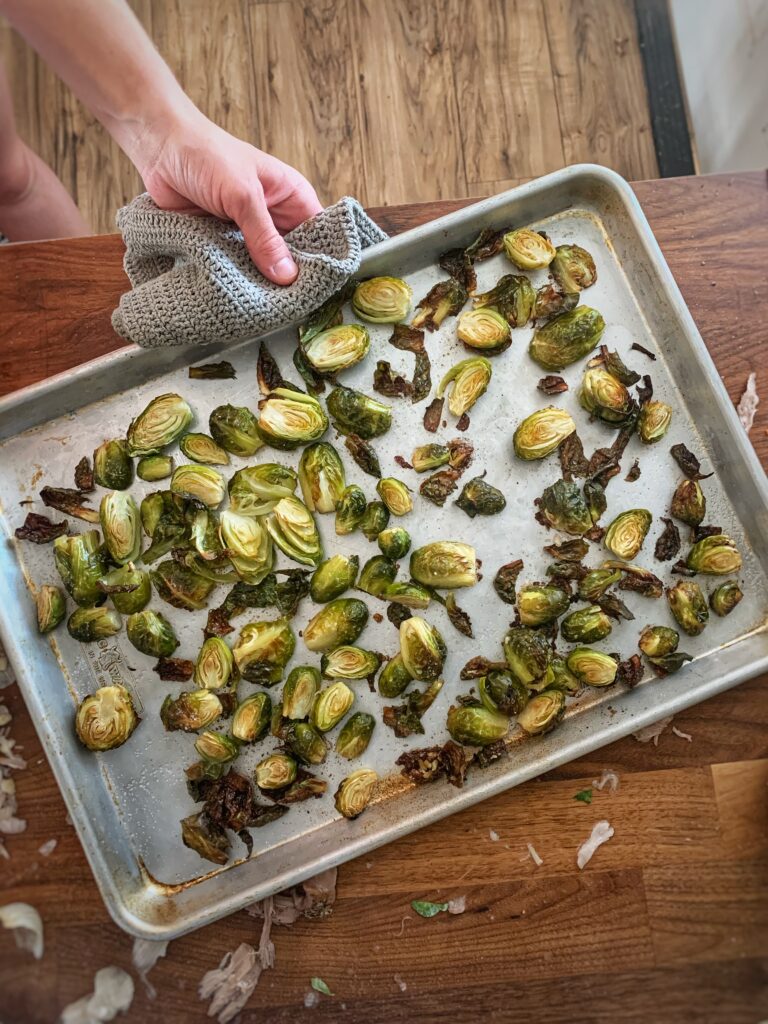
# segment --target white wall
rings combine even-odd
[[[753,170],[768,167],[768,0],[669,0],[689,110],[701,172]]]

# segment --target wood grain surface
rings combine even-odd
[[[544,1024],[756,1024],[768,1015],[768,708],[764,679],[756,679],[680,714],[674,724],[693,737],[691,743],[667,730],[654,747],[628,738],[340,868],[338,903],[330,919],[274,930],[276,967],[266,973],[241,1018],[242,1024],[299,1024],[304,1021],[363,1024],[499,1021]],[[131,941],[108,918],[17,689],[2,691],[30,768],[17,774],[21,815],[29,820],[28,832],[9,840],[11,861],[0,861],[0,903],[24,899],[39,908],[46,923],[46,956],[40,964],[14,949],[10,936],[0,931],[0,1019],[5,1024],[52,1024],[64,1004],[88,991],[96,968],[115,962],[130,970]],[[768,340],[764,310],[768,299],[768,196],[765,174],[644,182],[634,186],[732,397],[738,399],[749,370],[758,369],[758,387],[767,387],[762,353]],[[124,284],[118,238],[0,247],[0,382],[5,391],[116,347],[107,318]],[[126,1024],[190,1024],[208,1019],[196,993],[201,975],[241,941],[257,942],[260,923],[241,913],[174,942],[151,976],[159,994],[152,1004],[140,985]],[[371,211],[390,232],[401,230],[448,211],[460,203],[435,203]],[[575,868],[576,850],[599,818],[611,820],[616,834],[582,873]],[[408,909],[413,898],[447,899],[465,895],[467,912],[423,921]],[[620,773],[620,791],[595,793],[591,806],[572,799],[608,766]],[[751,437],[765,466],[768,462],[768,400],[761,407]],[[336,994],[311,1010],[303,1007],[311,976],[321,976]],[[538,869],[525,854],[530,841],[545,861]],[[50,837],[59,841],[50,858],[37,851]]]

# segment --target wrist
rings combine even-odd
[[[154,165],[168,139],[179,133],[192,131],[198,121],[205,121],[204,116],[178,86],[171,97],[166,96],[160,103],[141,103],[135,111],[126,111],[118,117],[103,116],[99,118],[120,147],[126,154],[142,176]]]

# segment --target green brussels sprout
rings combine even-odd
[[[334,512],[344,493],[346,484],[344,467],[336,450],[330,443],[319,442],[308,446],[303,451],[299,465],[299,480],[305,504],[311,512],[327,513]]]
[[[544,268],[551,264],[556,255],[556,249],[545,235],[531,229],[523,228],[507,232],[503,238],[504,250],[509,260],[520,269],[529,270]]]
[[[217,694],[211,690],[183,691],[175,698],[168,694],[160,709],[160,718],[166,730],[173,731],[195,732],[209,726],[219,719],[223,713],[223,706]]]
[[[284,788],[294,781],[297,775],[297,763],[294,758],[286,754],[277,752],[269,755],[260,761],[255,768],[254,774],[256,785],[263,790],[275,790]]]
[[[742,558],[733,540],[724,534],[716,534],[704,538],[695,543],[688,554],[686,561],[687,567],[702,574],[715,575],[728,575],[740,571],[742,564]]]
[[[258,741],[265,735],[269,727],[272,713],[272,703],[269,695],[263,692],[259,692],[250,695],[238,704],[233,714],[231,726],[231,731],[234,738],[241,743],[248,744]]]
[[[127,432],[127,454],[132,457],[156,454],[177,440],[187,429],[193,418],[193,413],[188,403],[180,396],[172,392],[154,398],[140,414],[131,423]]]
[[[604,595],[608,589],[620,580],[622,575],[618,569],[602,567],[604,568],[590,570],[578,583],[578,594],[581,599],[590,602],[594,602]]]
[[[492,710],[481,704],[474,705],[451,706],[448,712],[447,721],[448,732],[454,741],[464,745],[483,747],[501,740],[506,736],[510,724],[508,716],[497,711]]]
[[[579,292],[566,293],[550,282],[541,286],[536,292],[533,319],[549,319],[557,314],[571,310],[579,303]]]
[[[243,678],[251,682],[267,687],[274,685],[282,679],[284,670],[294,652],[296,640],[290,622],[286,617],[271,621],[254,621],[243,626],[232,652],[237,667]]]
[[[139,510],[132,496],[119,491],[113,491],[103,496],[100,505],[100,521],[107,549],[113,561],[120,565],[137,560],[141,550],[141,524]]]
[[[381,696],[391,699],[401,695],[411,682],[413,678],[404,663],[401,655],[399,652],[385,664],[378,678],[378,689]]]
[[[327,399],[327,408],[337,430],[343,434],[354,434],[365,440],[380,436],[389,430],[392,420],[392,411],[390,407],[363,393],[343,386],[338,386],[333,388]]]
[[[553,689],[560,690],[565,693],[570,693],[575,694],[581,691],[582,685],[578,678],[568,668],[566,659],[558,655],[554,655],[551,660],[548,676],[552,675],[544,688],[548,690]]]
[[[142,480],[149,482],[153,482],[164,479],[171,476],[174,466],[174,462],[172,456],[162,455],[149,455],[141,458],[138,462],[136,468],[136,475]]]
[[[98,689],[79,703],[75,717],[75,728],[79,741],[90,751],[105,751],[117,748],[127,741],[139,723],[139,718],[136,712],[129,691],[120,685],[109,685]]]
[[[519,589],[517,595],[517,603],[520,621],[523,626],[536,627],[544,625],[555,620],[567,610],[570,602],[570,595],[560,587],[549,584],[526,584]]]
[[[547,689],[535,695],[517,716],[517,724],[529,735],[539,735],[554,729],[565,714],[565,695],[561,690]]]
[[[140,611],[148,604],[151,597],[151,586],[149,574],[145,571],[136,569],[131,562],[108,573],[99,580],[99,587],[102,592],[109,595],[116,610],[122,614],[128,615]]]
[[[558,315],[536,329],[529,346],[529,354],[536,363],[546,370],[559,371],[583,358],[598,345],[605,327],[604,319],[599,312],[588,306],[577,306],[576,308]]]
[[[128,443],[121,439],[107,440],[93,452],[93,469],[94,481],[101,486],[112,490],[123,491],[132,485],[134,472],[132,459],[128,453]]]
[[[429,331],[436,331],[448,316],[457,316],[467,300],[468,294],[465,284],[452,277],[446,280],[439,281],[417,305],[417,311],[411,322],[411,326],[418,329],[423,328]]]
[[[328,427],[328,417],[319,402],[312,396],[284,388],[277,388],[259,402],[260,416],[258,423],[259,435],[264,442],[278,449],[290,450],[318,439],[325,433]]]
[[[270,533],[260,518],[239,514],[228,509],[221,513],[219,524],[219,539],[231,563],[238,575],[243,581],[255,585],[261,582],[272,570],[274,563],[274,551]]]
[[[436,396],[441,399],[448,384],[453,384],[449,398],[449,411],[452,416],[463,416],[472,408],[479,397],[485,393],[493,373],[493,368],[484,356],[476,355],[469,359],[463,359],[448,371],[440,382]]]
[[[638,435],[642,443],[647,445],[657,443],[665,436],[670,426],[672,418],[672,408],[666,403],[656,400],[650,400],[641,406],[637,427]]]
[[[275,463],[263,463],[259,465],[247,467],[236,472],[231,479],[228,486],[230,502],[230,510],[242,515],[261,516],[270,513],[280,499],[294,495],[297,484],[297,473],[291,468]]]
[[[567,667],[582,684],[594,687],[608,686],[614,683],[618,669],[618,663],[613,657],[585,646],[579,646],[569,653],[567,660]]]
[[[637,555],[641,548],[652,523],[652,514],[646,509],[632,509],[621,513],[612,521],[607,530],[604,539],[605,546],[618,558],[630,561]]]
[[[181,832],[183,844],[204,859],[220,865],[225,865],[229,859],[230,845],[226,831],[210,819],[205,811],[200,811],[181,820]]]
[[[358,583],[358,589],[373,596],[383,597],[387,589],[396,578],[398,569],[397,564],[383,555],[372,556],[364,565]]]
[[[316,668],[309,666],[297,666],[290,672],[283,688],[282,699],[282,713],[285,718],[296,720],[306,719],[309,715],[316,695],[320,688],[321,679],[320,673]]]
[[[410,573],[414,580],[426,586],[441,589],[454,589],[473,586],[477,583],[477,561],[474,547],[458,541],[436,541],[423,546],[412,552],[410,559]]]
[[[544,490],[540,503],[540,511],[548,523],[558,531],[579,537],[590,530],[594,524],[588,506],[578,485],[571,481],[559,480]]]
[[[142,653],[156,658],[165,657],[170,657],[180,644],[172,626],[163,615],[150,609],[146,609],[132,614],[127,618],[126,629],[127,637],[134,647]]]
[[[173,514],[173,510],[170,506],[171,491],[163,492],[157,491],[149,494],[142,499],[140,506],[140,517],[145,534],[151,539],[164,516]]]
[[[250,457],[264,445],[260,435],[256,416],[247,408],[225,404],[214,409],[209,416],[209,430],[214,442],[227,452],[237,456]]]
[[[304,323],[298,328],[299,340],[306,345],[315,336],[328,327],[341,322],[342,318],[342,308],[344,304],[350,297],[356,286],[356,281],[349,280],[316,309],[312,312]]]
[[[736,606],[742,599],[744,595],[737,581],[735,580],[728,580],[715,588],[710,595],[709,602],[711,608],[719,617],[724,617],[731,613]]]
[[[366,538],[370,541],[376,540],[379,534],[387,527],[390,517],[390,511],[382,501],[373,501],[368,503],[359,524],[361,530]]]
[[[443,466],[449,463],[450,459],[450,449],[444,445],[433,443],[417,447],[413,452],[411,456],[411,463],[414,470],[420,473]]]
[[[411,545],[411,537],[407,530],[401,527],[394,527],[383,530],[378,536],[377,540],[379,547],[385,557],[396,560],[404,558],[410,549]]]
[[[321,656],[321,673],[326,678],[355,680],[372,678],[379,669],[381,658],[377,653],[351,645],[343,645],[330,652]]]
[[[429,589],[417,583],[410,582],[394,582],[385,587],[381,594],[377,595],[388,601],[397,603],[411,609],[426,609],[430,604],[432,595]]]
[[[675,586],[667,589],[666,593],[670,609],[676,621],[686,634],[690,636],[699,635],[707,625],[709,614],[706,601],[700,586],[693,580],[679,580]]]
[[[489,292],[474,296],[473,305],[475,309],[490,307],[495,312],[501,315],[511,327],[524,327],[532,317],[536,300],[536,294],[528,278],[520,275],[504,275]]]
[[[93,642],[116,635],[121,627],[121,618],[118,612],[102,606],[100,607],[79,607],[70,616],[67,622],[67,630],[72,637],[81,642]]]
[[[316,335],[307,343],[303,344],[303,353],[310,365],[320,374],[336,373],[353,366],[361,361],[367,355],[370,345],[370,334],[364,326],[357,324],[341,324],[327,329]]]
[[[176,468],[171,479],[170,490],[174,493],[201,503],[209,508],[216,508],[221,504],[227,493],[225,480],[219,472],[211,467],[194,464],[186,464]]]
[[[626,386],[611,373],[602,366],[591,366],[585,370],[579,395],[580,404],[591,415],[609,424],[619,425],[625,422],[635,409],[635,403]]]
[[[554,258],[550,265],[550,271],[556,283],[562,291],[567,294],[577,293],[595,283],[597,276],[594,260],[590,253],[578,245],[561,245],[556,248]]]
[[[212,731],[206,729],[199,734],[194,744],[195,749],[203,762],[207,764],[223,765],[232,761],[237,757],[240,751],[240,746],[237,740],[225,734]]]
[[[524,419],[516,429],[512,439],[516,457],[526,461],[542,459],[556,450],[562,442],[576,430],[575,422],[567,411],[550,406],[533,413]]]
[[[216,582],[207,579],[186,567],[172,560],[165,560],[150,572],[151,580],[159,597],[174,607],[190,611],[203,609]]]
[[[706,498],[698,480],[684,479],[678,485],[673,495],[670,507],[671,515],[688,525],[695,528],[701,524],[706,514]]]
[[[413,510],[413,502],[410,489],[403,483],[395,478],[387,477],[379,480],[376,488],[377,492],[391,514],[402,517]]]
[[[488,516],[500,513],[506,506],[506,500],[502,492],[497,488],[485,482],[482,477],[476,477],[465,484],[455,504],[460,508],[471,518],[480,515]]]
[[[586,644],[596,642],[607,637],[612,632],[612,625],[609,616],[597,605],[591,605],[585,608],[576,610],[565,616],[561,623],[561,634],[567,642]]]
[[[457,329],[457,335],[464,345],[470,348],[491,353],[498,353],[506,349],[511,342],[511,334],[510,325],[504,317],[494,309],[488,308],[478,308],[466,311],[458,318]]]
[[[216,442],[213,438],[205,433],[185,433],[179,440],[179,446],[183,454],[193,462],[208,465],[229,465],[230,461],[228,452]]]
[[[334,800],[337,811],[346,818],[351,820],[357,818],[366,808],[372,800],[378,781],[378,774],[371,769],[361,768],[352,773],[341,782],[336,792]]]
[[[325,605],[309,622],[305,628],[303,638],[306,647],[311,651],[324,652],[345,644],[353,644],[359,637],[367,623],[369,612],[364,602],[355,598],[338,598]]]
[[[354,313],[361,318],[371,323],[397,323],[405,320],[411,307],[412,297],[412,288],[401,278],[382,276],[372,278],[358,284],[353,294],[351,302]]]
[[[316,765],[323,763],[328,753],[328,745],[322,735],[313,725],[303,722],[290,722],[285,730],[284,742],[293,755],[302,763]]]
[[[218,689],[227,685],[232,677],[234,660],[232,651],[222,638],[214,636],[206,639],[201,648],[195,665],[194,676],[194,681],[197,687],[205,689]]]
[[[266,527],[273,540],[280,550],[290,558],[300,563],[317,567],[323,559],[323,553],[321,541],[314,518],[303,502],[293,496],[283,498],[276,504],[266,522]]]
[[[310,716],[311,723],[318,731],[323,733],[332,730],[349,711],[355,699],[354,693],[343,681],[339,680],[318,692],[314,700]]]
[[[412,616],[401,623],[399,631],[400,641],[400,652],[404,666],[414,679],[425,682],[431,682],[439,677],[443,670],[447,649],[441,634],[435,627],[419,616]]]
[[[513,626],[508,631],[503,642],[504,656],[513,675],[529,689],[546,675],[550,664],[551,650],[545,636],[537,631],[521,626]]]
[[[356,530],[364,518],[367,508],[367,500],[363,491],[358,485],[353,484],[346,487],[337,505],[335,520],[335,531],[337,535],[342,536],[351,534]]]
[[[338,754],[348,760],[358,757],[367,749],[376,723],[374,716],[365,712],[357,712],[350,717],[342,728],[336,740],[335,749]]]
[[[310,584],[310,595],[313,601],[319,604],[323,604],[333,600],[355,585],[359,569],[359,557],[355,555],[349,556],[340,554],[336,554],[319,565],[312,576]]]
[[[500,713],[509,716],[518,714],[525,706],[529,699],[529,692],[526,686],[516,678],[509,671],[501,670],[492,670],[486,675],[482,676],[477,680],[478,694],[483,705],[491,711]]]
[[[647,657],[662,657],[676,652],[679,642],[679,635],[677,631],[669,627],[661,626],[647,626],[642,630],[638,643],[639,648]]]
[[[66,612],[66,599],[63,592],[59,587],[48,584],[43,584],[38,589],[36,596],[36,607],[38,630],[41,634],[46,634],[56,628],[64,619]]]

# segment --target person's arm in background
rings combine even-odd
[[[280,232],[286,232],[322,210],[313,187],[298,171],[217,127],[198,110],[182,89],[124,0],[0,0],[0,12],[69,86],[85,106],[98,118],[137,168],[150,195],[160,207],[177,210],[205,211],[238,224],[254,263],[264,275],[279,284],[289,284],[298,272]],[[226,69],[215,69],[210,74],[226,74]]]

